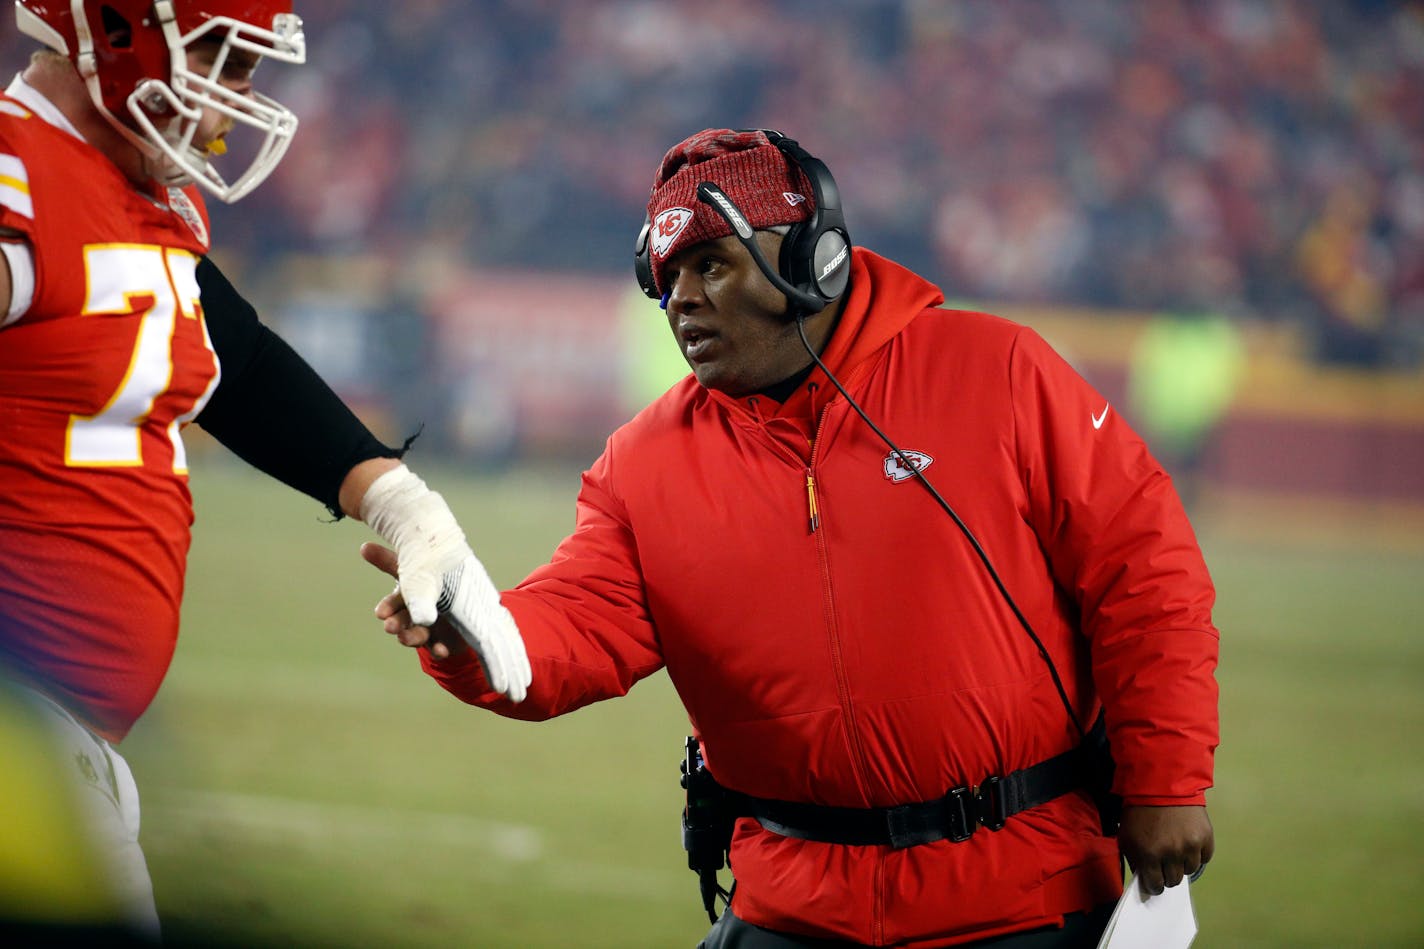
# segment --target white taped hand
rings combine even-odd
[[[414,625],[430,626],[437,618],[437,604],[444,574],[460,565],[470,550],[463,533],[442,497],[429,489],[422,480],[405,466],[401,465],[383,474],[370,484],[360,503],[359,514],[366,523],[396,550],[399,569],[399,586]]]
[[[524,700],[532,675],[523,642],[512,616],[500,603],[498,591],[473,552],[443,498],[403,464],[378,477],[368,488],[360,503],[360,518],[395,549],[398,560],[398,585],[413,625],[430,627],[442,612],[478,656],[492,688],[516,702]]]

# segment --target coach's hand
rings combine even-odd
[[[414,622],[399,587],[380,601],[375,610],[385,629],[406,646],[425,646],[436,659],[444,659],[468,647],[476,652],[491,687],[517,703],[525,698],[532,676],[523,642],[513,618],[500,602],[498,592],[477,558],[471,553],[460,569],[452,573],[440,603],[441,611],[437,620],[428,626]],[[399,576],[397,553],[378,544],[366,543],[361,546],[362,558],[392,576]]]
[[[443,498],[401,463],[373,480],[359,500],[359,517],[394,547],[398,565],[398,586],[412,626],[431,627],[440,612],[446,612],[463,638],[480,655],[492,687],[519,702],[524,696],[529,680],[529,668],[523,644],[513,620],[500,603],[497,590],[468,545],[464,535]]]
[[[382,621],[384,630],[395,637],[403,645],[415,648],[425,647],[436,660],[443,660],[463,652],[469,648],[451,623],[442,616],[428,627],[413,624],[398,586],[394,591],[381,599],[374,610],[376,617]],[[398,561],[395,552],[379,544],[369,542],[362,545],[361,552],[363,559],[394,578],[398,575]]]
[[[1164,888],[1178,885],[1183,878],[1197,875],[1212,858],[1214,851],[1214,832],[1204,806],[1162,806],[1128,805],[1124,809],[1118,834],[1120,849],[1138,878],[1144,896],[1160,894]]]

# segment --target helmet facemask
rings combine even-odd
[[[182,186],[195,182],[223,202],[234,202],[252,191],[276,168],[299,125],[294,114],[276,101],[255,92],[239,95],[220,81],[234,54],[293,64],[305,62],[305,41],[300,17],[290,12],[290,3],[234,2],[230,0],[112,0],[108,4],[69,0],[69,11],[44,11],[44,5],[16,3],[20,28],[69,56],[85,82],[92,101],[109,122],[144,156],[144,171],[165,186]],[[222,174],[211,160],[228,151],[225,140],[205,141],[213,132],[215,119],[235,129],[246,128],[241,159],[234,155],[225,161],[245,161],[239,173]],[[203,60],[211,53],[211,68],[190,68],[189,52],[204,45]]]
[[[138,84],[126,101],[129,113],[146,142],[158,151],[145,150],[157,178],[170,186],[196,182],[224,202],[234,202],[252,191],[273,171],[289,146],[299,122],[294,114],[279,103],[259,93],[238,94],[218,81],[234,49],[296,65],[305,61],[305,44],[300,17],[290,13],[277,15],[272,29],[265,29],[224,17],[214,17],[184,36],[172,18],[161,21],[174,64],[170,83],[150,78]],[[205,108],[233,122],[233,128],[246,126],[261,136],[247,167],[229,183],[209,159],[228,150],[220,139],[208,147],[194,144]],[[190,68],[187,52],[201,42],[212,41],[215,47],[211,69],[205,74]],[[157,127],[154,114],[174,116],[164,128]]]

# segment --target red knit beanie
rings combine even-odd
[[[711,207],[697,200],[697,186],[705,180],[714,183],[737,205],[754,229],[766,229],[776,225],[797,223],[811,218],[815,198],[808,178],[760,131],[738,131],[727,129],[707,129],[684,140],[664,155],[647,207],[651,227],[648,239],[652,274],[659,290],[666,292],[663,276],[667,259],[686,247],[732,234],[731,224]]]

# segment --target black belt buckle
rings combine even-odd
[[[998,831],[1005,826],[1007,818],[1001,779],[997,776],[990,776],[980,784],[975,795],[978,822],[991,831]]]
[[[943,799],[946,821],[946,835],[949,840],[956,843],[965,841],[971,838],[977,829],[978,823],[975,794],[966,786],[959,786],[949,791]]]

